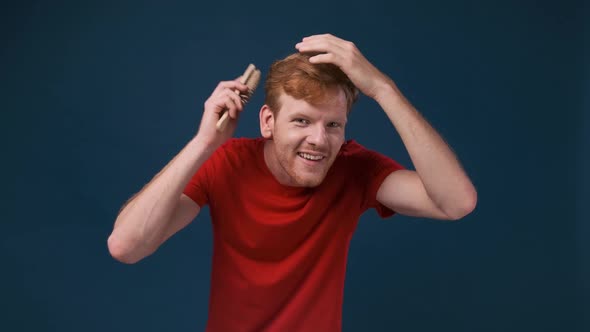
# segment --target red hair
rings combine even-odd
[[[274,62],[271,66],[266,78],[265,85],[265,102],[275,114],[280,108],[279,97],[281,93],[285,93],[296,99],[302,99],[313,105],[321,104],[325,99],[327,94],[331,94],[340,89],[344,92],[346,98],[347,108],[347,112],[350,112],[352,106],[358,97],[358,90],[346,75],[336,65],[330,64],[313,64],[309,62],[310,55],[295,53],[283,59]]]

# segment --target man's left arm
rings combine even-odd
[[[376,100],[386,113],[398,132],[409,154],[416,171],[404,170],[393,172],[384,181],[377,194],[377,200],[389,208],[402,214],[440,219],[457,220],[470,213],[475,207],[477,199],[477,193],[472,183],[461,166],[455,155],[447,144],[437,132],[402,95],[394,85],[390,85],[377,95]]]
[[[377,194],[377,200],[384,205],[401,214],[439,219],[457,220],[470,213],[475,207],[477,200],[477,193],[472,183],[464,171],[455,155],[447,144],[437,132],[406,99],[393,81],[370,63],[361,53],[352,42],[343,40],[332,35],[327,34],[307,37],[295,46],[301,52],[320,53],[310,58],[311,63],[331,63],[337,65],[351,80],[361,92],[377,101],[385,112],[399,134],[417,171],[401,170],[391,173],[383,182]]]

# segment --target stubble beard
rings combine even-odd
[[[288,185],[299,187],[307,187],[311,188],[319,186],[323,181],[331,164],[327,166],[323,166],[321,169],[321,174],[318,172],[310,173],[312,172],[306,172],[309,174],[314,174],[311,176],[304,176],[297,171],[296,163],[301,162],[297,159],[300,158],[296,153],[292,152],[293,154],[292,156],[288,156],[283,153],[278,154],[279,156],[278,160],[281,167],[284,171],[289,177],[291,183]]]

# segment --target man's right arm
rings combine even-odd
[[[151,254],[166,240],[193,220],[201,208],[182,192],[192,177],[217,148],[233,135],[239,113],[243,108],[242,102],[236,90],[246,94],[248,88],[237,80],[221,82],[216,88],[206,102],[198,133],[166,167],[155,176],[139,193],[133,196],[121,210],[115,222],[114,228],[108,239],[108,245],[109,251],[114,258],[122,262],[132,264]],[[230,117],[229,123],[223,131],[216,130],[216,123],[226,109]]]
[[[130,264],[134,263],[153,253],[162,243],[193,220],[201,208],[187,196],[182,193],[192,176],[210,156],[214,150],[197,137],[190,141],[180,153],[137,194],[122,208],[115,222],[114,228],[108,240],[108,247],[112,256],[119,261]]]

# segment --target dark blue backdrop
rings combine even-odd
[[[266,71],[271,62],[295,51],[294,44],[306,35],[329,32],[355,42],[365,55],[398,83],[403,92],[451,144],[479,190],[478,209],[459,223],[447,223],[398,216],[383,222],[371,211],[362,217],[350,249],[344,308],[344,331],[583,331],[590,314],[590,228],[584,204],[589,200],[590,115],[589,14],[581,1],[391,1],[270,3],[177,1],[168,3],[152,1],[24,1],[2,4],[2,38],[0,52],[1,99],[4,189],[1,212],[0,331],[201,331],[206,323],[210,271],[211,231],[207,210],[148,259],[128,267],[111,259],[105,243],[121,204],[151,179],[188,141],[197,130],[203,103],[219,80],[235,78],[250,61]],[[368,98],[362,97],[352,113],[346,135],[411,167],[409,157],[383,112]],[[244,113],[236,136],[259,136],[257,117],[263,94],[257,93]]]

